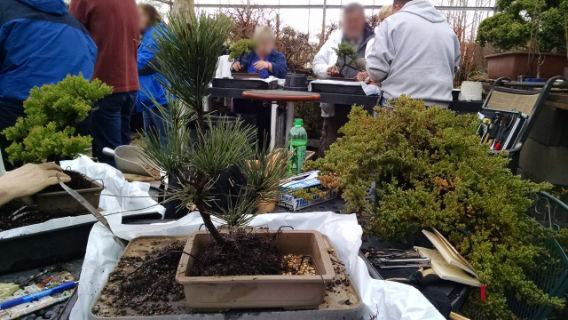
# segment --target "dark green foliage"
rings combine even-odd
[[[256,44],[254,40],[248,39],[242,39],[235,42],[235,43],[230,46],[230,59],[233,59],[232,60],[241,58],[244,55],[249,53],[255,49],[256,48]]]
[[[369,233],[385,238],[404,239],[424,228],[433,227],[448,235],[450,240],[463,255],[468,249],[467,239],[454,228],[459,227],[472,233],[473,251],[465,256],[475,267],[482,283],[487,284],[487,302],[479,302],[479,290],[473,294],[473,300],[481,304],[484,312],[492,319],[507,319],[513,317],[506,304],[505,291],[511,290],[530,303],[561,306],[560,299],[548,297],[525,277],[525,273],[535,269],[534,261],[547,252],[531,243],[545,232],[535,221],[524,217],[531,202],[530,194],[548,186],[536,184],[513,175],[506,167],[508,160],[504,155],[489,156],[489,147],[483,144],[475,133],[477,122],[474,116],[457,116],[451,111],[434,107],[426,109],[423,102],[403,97],[397,99],[394,108],[381,109],[376,119],[359,107],[354,107],[349,121],[340,131],[345,135],[332,145],[325,158],[305,164],[310,169],[321,169],[323,175],[337,175],[348,212],[359,212],[370,217]],[[372,182],[376,182],[376,201],[366,200],[366,190]]]
[[[337,48],[333,48],[338,57],[338,62],[337,60],[336,66],[340,68],[339,72],[342,73],[344,68],[348,67],[359,71],[364,69],[365,67],[360,64],[356,50],[347,42],[342,42]]]
[[[198,16],[193,13],[171,15],[165,28],[159,29],[156,41],[157,51],[156,50],[157,68],[165,80],[163,84],[171,94],[178,98],[195,112],[200,126],[204,123],[204,99],[207,95],[208,84],[213,80],[219,56],[222,52],[231,29],[231,21],[224,15],[211,16],[204,13]]]
[[[30,92],[29,98],[24,101],[24,110],[26,117],[18,119],[14,126],[6,129],[2,132],[11,144],[6,150],[12,163],[18,165],[26,163],[39,163],[45,161],[55,161],[73,157],[88,148],[91,143],[91,137],[77,135],[73,126],[86,119],[91,108],[91,104],[104,96],[112,93],[112,88],[97,80],[90,82],[80,76],[68,76],[63,80],[56,84],[45,85],[40,88],[34,87]]]
[[[502,0],[497,2],[499,13],[486,19],[480,24],[478,32],[478,40],[482,46],[488,43],[501,50],[522,49],[526,48],[537,51],[549,52],[555,49],[566,50],[568,23],[568,0],[526,0],[518,1]]]
[[[171,178],[176,178],[181,185],[170,200],[181,200],[183,205],[196,207],[199,211],[206,227],[218,243],[224,243],[229,240],[219,233],[213,224],[211,215],[224,219],[230,228],[243,227],[257,211],[257,204],[261,201],[268,199],[274,200],[278,191],[278,181],[286,176],[288,163],[286,151],[271,153],[265,148],[253,148],[257,143],[254,128],[248,127],[241,121],[231,121],[223,118],[213,124],[203,110],[203,102],[209,82],[213,79],[218,57],[231,29],[230,21],[224,16],[190,15],[171,16],[169,22],[160,36],[157,54],[161,71],[167,81],[167,89],[180,100],[168,101],[168,111],[162,114],[169,121],[166,129],[167,145],[161,143],[157,132],[146,132],[144,150],[149,162],[166,171]],[[226,200],[228,207],[219,205]]]

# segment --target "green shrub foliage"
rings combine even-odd
[[[498,0],[497,5],[498,13],[485,19],[479,26],[478,40],[482,46],[488,43],[501,50],[522,49],[526,48],[546,52],[556,49],[562,51],[566,50],[566,42],[568,38],[568,0],[522,0],[518,1],[506,0]]]
[[[73,126],[86,119],[91,108],[91,103],[113,92],[112,88],[97,80],[90,82],[80,76],[68,76],[61,82],[31,89],[29,98],[24,101],[24,107],[25,117],[20,117],[14,126],[5,129],[2,133],[11,144],[6,150],[10,162],[18,165],[26,163],[39,163],[45,161],[54,161],[72,157],[84,151],[91,144],[91,137],[78,135]]]
[[[427,109],[422,101],[402,97],[396,100],[394,108],[378,110],[378,117],[374,118],[360,107],[354,107],[349,117],[350,121],[340,131],[345,135],[332,145],[325,158],[306,163],[307,168],[321,170],[323,176],[337,175],[348,212],[359,212],[370,217],[368,232],[383,238],[403,239],[428,227],[435,227],[447,236],[462,254],[466,254],[469,246],[468,241],[455,227],[471,232],[473,243],[472,251],[465,256],[477,270],[481,282],[487,285],[487,300],[481,303],[479,290],[471,296],[472,302],[482,304],[484,312],[492,319],[508,319],[513,317],[506,304],[505,292],[511,290],[532,303],[560,306],[562,302],[543,293],[524,274],[537,267],[533,261],[546,252],[531,243],[544,233],[543,228],[524,216],[531,203],[530,194],[546,187],[516,177],[506,167],[508,160],[505,155],[490,155],[488,146],[481,144],[479,137],[475,134],[477,122],[474,116],[457,116],[451,111],[433,107]],[[375,200],[367,200],[366,193],[372,182],[376,182]]]
[[[244,55],[249,53],[256,48],[256,43],[254,40],[248,39],[242,39],[235,42],[235,43],[230,46],[230,59],[233,59],[232,60],[241,58]]]

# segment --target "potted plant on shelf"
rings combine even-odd
[[[271,151],[266,147],[258,145],[254,129],[244,125],[242,121],[228,121],[222,118],[215,123],[209,120],[203,109],[208,83],[213,79],[218,57],[231,29],[230,21],[223,15],[212,16],[188,14],[171,16],[165,30],[158,36],[156,58],[167,89],[179,99],[170,103],[166,114],[169,120],[165,130],[169,142],[164,146],[155,132],[146,132],[144,151],[148,159],[176,178],[178,186],[168,201],[178,200],[179,206],[195,208],[199,213],[207,230],[190,235],[182,255],[176,279],[183,284],[188,305],[195,309],[218,309],[252,307],[286,307],[319,305],[323,298],[322,278],[326,280],[333,276],[327,246],[323,244],[321,235],[314,231],[285,231],[249,230],[244,228],[256,212],[260,203],[276,199],[280,180],[286,176],[288,168],[288,153],[284,150]],[[282,275],[283,254],[309,255],[314,258],[309,263],[319,271],[306,275]],[[248,295],[224,295],[219,293],[231,289],[236,285],[251,291]],[[282,288],[299,288],[305,290],[279,292],[280,299],[274,299],[273,293]],[[213,222],[213,217],[222,219],[227,227],[223,230],[218,229]],[[196,123],[197,136],[192,135],[190,125]]]
[[[81,76],[69,76],[58,83],[35,87],[31,90],[29,98],[24,101],[24,110],[26,117],[19,117],[15,125],[6,129],[2,133],[11,144],[6,150],[9,161],[15,165],[21,165],[27,163],[39,163],[47,161],[58,161],[75,157],[79,153],[83,152],[91,145],[91,137],[78,134],[74,126],[87,118],[92,103],[108,94],[112,93],[112,88],[97,80],[90,82]],[[53,186],[44,190],[33,197],[34,203],[38,208],[42,212],[60,216],[85,212],[83,207],[58,186]],[[102,189],[101,185],[75,172],[67,172],[72,178],[70,186],[86,197],[93,206],[98,207],[100,193]]]
[[[548,78],[558,75],[562,75],[564,68],[568,67],[567,51],[568,9],[568,0],[555,1],[535,0],[527,1],[501,1],[497,3],[498,13],[486,19],[480,24],[478,32],[478,42],[482,45],[489,43],[495,48],[503,52],[490,55],[486,57],[488,64],[488,77],[494,79],[505,76],[515,80],[519,76],[525,76],[541,78]]]

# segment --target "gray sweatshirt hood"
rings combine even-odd
[[[404,12],[416,15],[430,22],[435,23],[439,23],[447,21],[440,13],[429,1],[425,0],[415,0],[407,3],[399,12]]]

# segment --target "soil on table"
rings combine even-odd
[[[157,248],[151,251],[143,258],[139,256],[128,256],[122,258],[115,269],[110,275],[108,281],[114,284],[105,286],[98,303],[93,307],[93,313],[98,314],[100,310],[100,303],[110,304],[115,311],[113,316],[130,314],[145,315],[158,315],[175,313],[175,308],[171,305],[183,303],[184,299],[183,286],[175,281],[175,276],[180,258],[185,245],[184,241],[174,241],[166,245],[155,244]],[[103,313],[102,316],[110,316]]]
[[[92,182],[87,179],[84,175],[76,171],[64,170],[64,173],[68,175],[71,179],[71,181],[65,184],[74,190],[78,190],[92,188],[93,186]],[[62,187],[58,184],[47,187],[39,192],[42,193],[55,192],[64,191]]]

